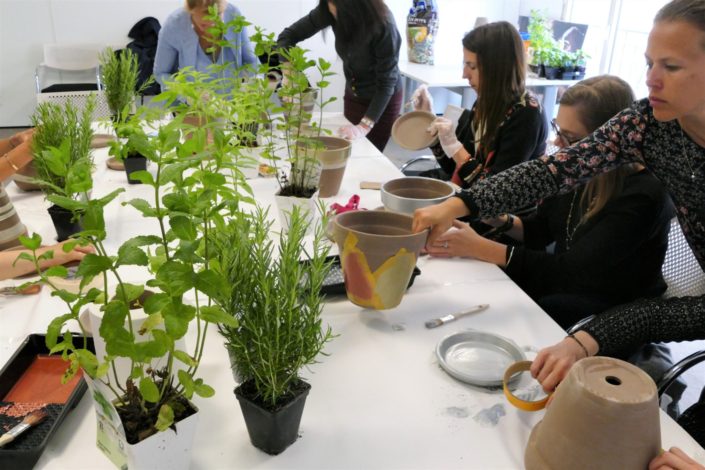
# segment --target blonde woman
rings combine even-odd
[[[223,0],[186,0],[185,7],[174,12],[168,17],[160,31],[154,66],[154,76],[164,91],[165,81],[182,68],[189,66],[200,72],[211,73],[211,65],[229,65],[224,72],[212,73],[214,77],[232,78],[237,76],[239,68],[246,64],[257,64],[257,59],[253,52],[246,27],[239,32],[229,30],[224,37],[231,46],[211,50],[214,38],[210,37],[208,30],[213,23],[206,19],[209,7],[216,6],[223,21],[227,22],[241,15],[240,11],[233,5]]]
[[[584,188],[541,202],[535,215],[524,218],[506,215],[490,221],[496,232],[503,232],[524,245],[507,245],[480,236],[464,223],[456,222],[454,228],[437,239],[429,248],[430,254],[440,256],[468,256],[492,262],[504,268],[510,277],[565,329],[586,316],[601,312],[613,306],[645,297],[660,296],[666,288],[661,269],[667,246],[667,234],[673,211],[662,185],[639,164],[631,164],[595,177]],[[585,80],[568,89],[563,96],[557,117],[553,122],[556,137],[555,144],[561,148],[573,145],[634,101],[632,90],[626,82],[617,77],[605,75]],[[553,245],[552,252],[547,252],[548,245]]]

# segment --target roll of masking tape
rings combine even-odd
[[[518,373],[530,370],[532,362],[530,361],[520,361],[509,366],[504,373],[503,382],[503,391],[505,396],[510,403],[516,407],[524,411],[538,411],[544,408],[550,397],[549,395],[537,401],[527,401],[519,398],[512,393],[509,389],[508,384],[514,375]]]

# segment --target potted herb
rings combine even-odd
[[[531,61],[530,68],[540,76],[543,76],[541,66],[546,63],[545,59],[542,55],[544,51],[548,50],[553,44],[553,39],[549,22],[546,14],[538,10],[532,9],[527,27],[527,31],[529,34],[529,46],[531,53]]]
[[[126,127],[133,113],[136,98],[153,82],[153,76],[139,87],[139,65],[137,56],[129,49],[124,49],[114,52],[111,48],[107,48],[100,54],[101,76],[107,103],[111,111],[112,119],[117,138],[126,138],[129,131]],[[146,158],[128,147],[120,147],[119,143],[112,143],[110,151],[111,159],[108,163],[109,168],[119,168],[121,162],[124,167],[129,183],[136,184],[140,182],[130,177],[133,172],[146,169]]]
[[[562,50],[562,60],[561,79],[566,80],[573,80],[575,75],[575,62],[576,64],[575,54],[568,51]]]
[[[91,170],[93,165],[91,157],[91,144],[93,133],[91,126],[91,118],[94,107],[94,101],[89,99],[84,109],[80,111],[68,101],[63,107],[50,102],[40,103],[31,119],[35,129],[32,142],[33,161],[37,176],[33,181],[40,186],[46,197],[53,204],[48,210],[57,231],[57,241],[63,241],[81,230],[79,220],[84,213],[63,201],[75,202],[86,197],[92,186]]]
[[[310,249],[304,248],[308,222],[301,210],[296,206],[291,213],[289,231],[280,233],[276,245],[269,238],[271,223],[267,219],[267,212],[258,208],[250,218],[244,216],[234,220],[215,235],[219,256],[218,263],[230,287],[227,295],[219,299],[218,305],[237,321],[237,326],[223,325],[220,330],[242,383],[234,390],[245,420],[252,444],[270,454],[279,454],[296,440],[302,412],[310,386],[300,375],[303,367],[315,363],[324,346],[333,337],[330,327],[322,327],[320,315],[323,305],[321,286],[330,266],[327,258],[329,249],[321,225],[317,226]]]
[[[77,241],[95,246],[95,253],[85,255],[76,274],[82,278],[81,288],[87,286],[95,276],[104,275],[107,280],[101,287],[74,294],[58,289],[55,294],[66,304],[66,313],[57,317],[48,327],[47,344],[52,352],[60,352],[71,364],[70,371],[83,370],[91,387],[98,421],[98,445],[118,467],[141,468],[186,468],[198,410],[190,401],[193,396],[208,397],[215,391],[200,378],[199,364],[203,353],[209,325],[213,323],[236,327],[238,321],[213,303],[212,298],[221,298],[229,292],[226,280],[212,265],[215,254],[210,234],[226,225],[225,220],[238,214],[249,200],[245,179],[236,173],[229,179],[221,174],[231,159],[232,141],[216,128],[211,143],[199,129],[195,138],[182,144],[183,123],[179,118],[159,126],[160,110],[143,109],[137,114],[148,121],[143,125],[131,124],[126,144],[143,154],[157,168],[154,174],[142,170],[132,176],[153,189],[151,199],[133,199],[124,203],[155,222],[159,232],[148,232],[127,240],[114,253],[108,250],[104,210],[123,189],[97,199],[74,199],[67,196],[56,196],[57,203],[83,215],[83,229]],[[105,343],[105,356],[97,356],[86,348],[86,341],[76,343],[64,332],[72,320],[77,320],[84,307],[100,310],[99,325],[90,325]],[[195,93],[208,87],[207,81],[190,82],[183,77],[177,77],[174,93]],[[38,236],[23,239],[23,244],[35,254],[28,259],[38,262],[36,250],[42,242]],[[146,273],[146,278],[128,279],[124,266],[140,266]],[[180,346],[180,342],[190,329],[197,339],[190,350]],[[39,275],[51,286],[50,276],[64,276],[65,268],[59,267]],[[214,95],[213,109],[227,108],[227,103]],[[157,135],[148,135],[142,128],[159,128]],[[141,309],[145,318],[136,318],[134,307]],[[140,302],[147,287],[153,294]],[[120,362],[128,364],[126,368],[118,367]]]
[[[574,79],[578,80],[582,80],[585,76],[586,70],[586,63],[590,56],[582,49],[578,49],[574,54],[574,67],[575,65],[574,74]]]
[[[562,50],[556,47],[552,47],[546,51],[546,61],[544,64],[544,68],[545,78],[550,80],[558,78],[564,63],[564,55]]]

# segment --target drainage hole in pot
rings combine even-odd
[[[618,386],[621,385],[622,381],[618,377],[612,376],[608,376],[606,377],[605,378],[606,382],[612,385]]]

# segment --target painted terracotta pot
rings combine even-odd
[[[527,470],[542,469],[568,469],[576,470],[599,469],[645,469],[661,449],[659,411],[656,385],[646,373],[634,366],[621,360],[604,357],[592,357],[577,362],[556,391],[543,419],[532,430],[525,453],[525,466]]]
[[[309,151],[312,155],[320,164],[320,175],[318,184],[319,190],[319,197],[331,197],[338,194],[342,181],[347,163],[351,150],[351,144],[349,140],[331,136],[321,136],[312,139],[321,143]]]
[[[332,235],[339,248],[347,296],[355,305],[380,310],[393,308],[400,304],[414,269],[418,255],[426,241],[428,232],[412,233],[412,217],[404,214],[382,211],[353,211],[340,214],[332,221]]]

